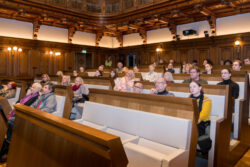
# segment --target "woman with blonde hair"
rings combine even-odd
[[[48,74],[43,74],[42,77],[42,81],[39,83],[44,84],[50,81],[50,78]]]
[[[135,78],[134,74],[132,70],[129,70],[125,75],[125,76],[121,78],[117,84],[114,89],[118,91],[127,92],[132,92],[133,90],[133,89]]]
[[[188,74],[190,73],[190,69],[192,68],[192,64],[188,64],[190,63],[186,64],[184,70],[183,68],[183,73]]]
[[[61,85],[66,86],[70,86],[71,85],[70,80],[70,76],[68,75],[63,75]]]
[[[171,72],[166,72],[163,74],[163,78],[166,80],[167,84],[170,83],[174,83],[173,76]]]

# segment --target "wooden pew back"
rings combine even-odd
[[[197,140],[197,126],[196,126],[198,119],[198,109],[195,100],[188,98],[169,97],[165,96],[149,95],[133,93],[121,92],[105,90],[90,89],[90,101],[94,102],[99,103],[132,109],[160,114],[192,120],[192,124],[191,141],[189,156],[189,166],[193,166],[195,157]]]
[[[74,122],[66,119],[55,116],[45,112],[21,105],[15,105],[16,113],[15,127],[13,131],[11,144],[8,157],[8,161],[7,163],[9,167],[41,167],[45,166],[50,167],[73,167],[86,166],[101,167],[99,166],[108,167],[123,167],[127,166],[128,162],[126,155],[119,137],[114,136],[106,133]]]

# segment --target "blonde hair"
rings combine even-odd
[[[126,74],[129,73],[130,74],[132,79],[136,78],[135,77],[134,72],[132,70],[128,70],[126,73]]]
[[[66,84],[69,85],[70,85],[70,82],[71,80],[69,75],[64,75],[62,76],[66,78]],[[62,80],[61,84],[63,85],[63,77]]]
[[[47,78],[47,81],[50,81],[50,78],[48,74],[44,74],[43,73],[42,78],[45,77]]]
[[[81,84],[84,84],[84,82],[82,78],[80,77],[76,77],[75,80],[79,79]]]
[[[165,72],[163,75],[164,80],[165,79],[164,75],[165,77],[166,73],[169,77],[169,81],[173,81],[173,76],[171,72]]]

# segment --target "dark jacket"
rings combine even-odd
[[[232,91],[232,97],[236,98],[235,99],[239,97],[239,85],[231,80],[231,79],[227,80],[223,80],[222,82],[218,83],[218,85],[231,85]]]
[[[158,92],[157,95],[171,96],[174,96],[174,94],[169,92],[165,90],[166,91],[160,92]]]
[[[36,96],[30,99],[24,103],[24,105],[29,106],[30,106],[38,99],[39,95],[38,93],[38,96]],[[19,100],[15,103],[20,103],[20,100]]]

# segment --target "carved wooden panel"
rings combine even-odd
[[[7,53],[9,52],[2,50],[4,49],[0,49],[0,52],[1,62],[5,62],[6,63],[1,63],[0,68],[0,75],[6,75],[7,71],[8,61],[7,63],[7,58],[8,54]]]
[[[242,58],[242,59],[246,58],[250,58],[250,45],[248,45],[244,47],[244,53],[242,54],[244,54]]]
[[[225,60],[233,60],[234,59],[233,54],[233,50],[234,52],[233,47],[222,47],[220,48],[219,49],[219,53],[220,51],[219,56],[220,54],[220,59]]]
[[[18,54],[18,63],[16,63],[20,65],[18,67],[19,69],[17,74],[20,75],[25,75],[29,74],[29,67],[31,63],[30,64],[30,60],[29,56],[30,57],[28,53],[27,52],[26,50],[24,53],[24,51]]]
[[[198,56],[197,60],[200,65],[202,65],[203,61],[208,58],[209,58],[209,49],[207,48],[203,48],[201,49],[197,49]]]

